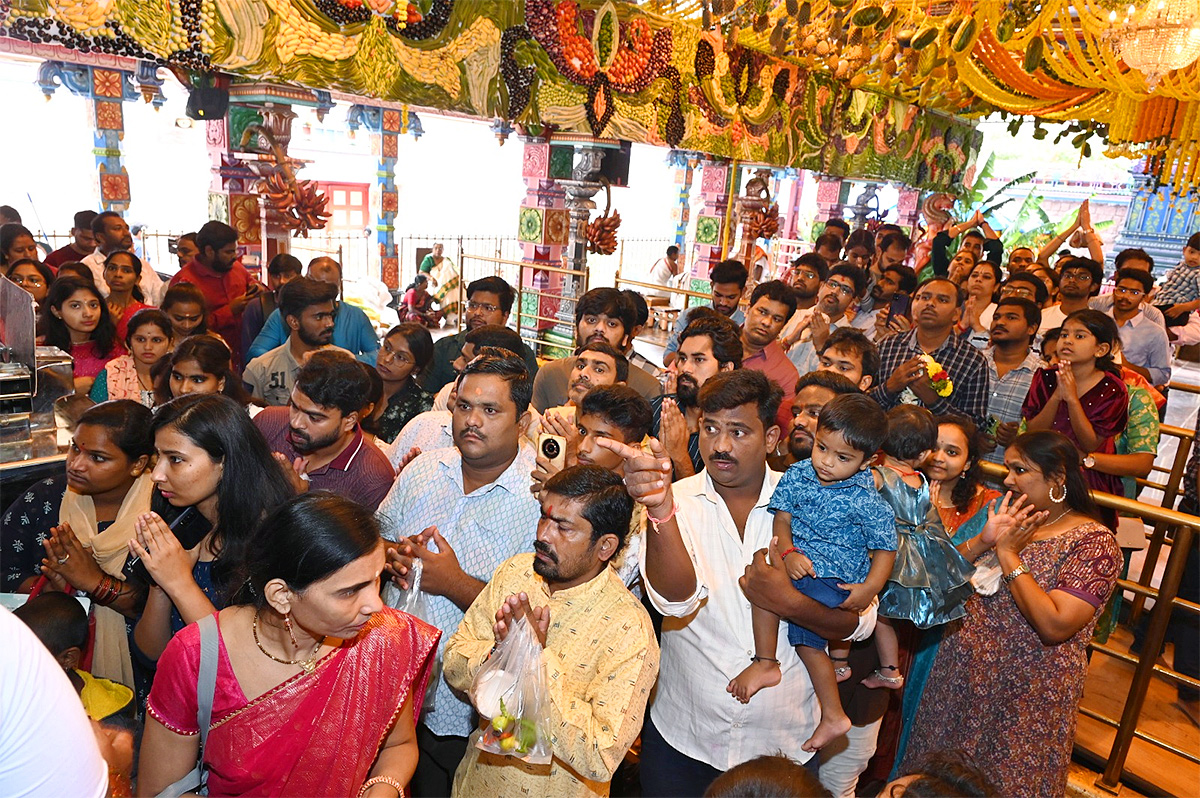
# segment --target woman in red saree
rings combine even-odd
[[[220,642],[212,720],[204,754],[209,796],[397,796],[413,774],[418,759],[415,729],[440,632],[409,616],[381,606],[378,581],[385,561],[374,517],[358,504],[321,490],[289,500],[267,518],[248,551],[243,584],[231,605],[217,614]],[[198,754],[197,683],[201,637],[195,623],[174,636],[162,655],[148,704],[147,724],[140,755],[139,794],[153,796],[194,768]]]

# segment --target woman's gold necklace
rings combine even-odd
[[[299,666],[305,674],[310,674],[315,670],[317,655],[326,640],[325,636],[317,641],[311,653],[307,659],[288,660],[274,655],[267,651],[260,641],[258,630],[259,611],[256,611],[252,623],[252,632],[254,641],[261,652],[270,659],[281,664],[292,666]]]

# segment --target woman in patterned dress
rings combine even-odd
[[[971,599],[966,619],[948,626],[919,708],[902,767],[908,767],[932,751],[960,749],[984,768],[1002,796],[1064,795],[1077,715],[1087,669],[1086,650],[1096,618],[1111,592],[1120,569],[1121,555],[1113,533],[1103,525],[1082,477],[1078,452],[1068,438],[1051,430],[1022,434],[1005,451],[1007,497],[992,511],[982,531],[959,546],[972,561],[994,547],[1005,582],[995,594]]]
[[[421,324],[409,321],[393,327],[384,338],[376,363],[376,370],[383,383],[383,398],[376,404],[370,420],[375,436],[386,443],[391,443],[410,420],[417,415],[431,409],[434,397],[422,389],[416,382],[417,375],[421,374],[432,358],[433,344],[430,333]]]

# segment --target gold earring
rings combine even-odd
[[[290,616],[290,612],[284,615],[285,626],[290,638],[293,647],[298,648],[298,642],[294,633],[293,625]]]

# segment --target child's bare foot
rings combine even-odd
[[[837,716],[830,716],[826,714],[823,707],[821,720],[813,734],[802,746],[802,750],[815,752],[842,736],[851,728],[851,720],[843,713]]]
[[[729,683],[726,690],[742,703],[747,703],[759,690],[779,684],[781,677],[781,671],[778,661],[764,658],[755,658],[744,670]]]
[[[850,678],[852,674],[852,670],[848,663],[848,659],[843,657],[831,657],[832,662],[836,664],[834,671],[835,677],[838,683],[844,682]],[[837,663],[846,663],[838,666]]]
[[[895,666],[882,666],[869,676],[863,679],[862,685],[867,688],[900,689],[904,684],[904,677],[899,674],[899,669]],[[889,671],[892,675],[885,675],[883,671]]]

